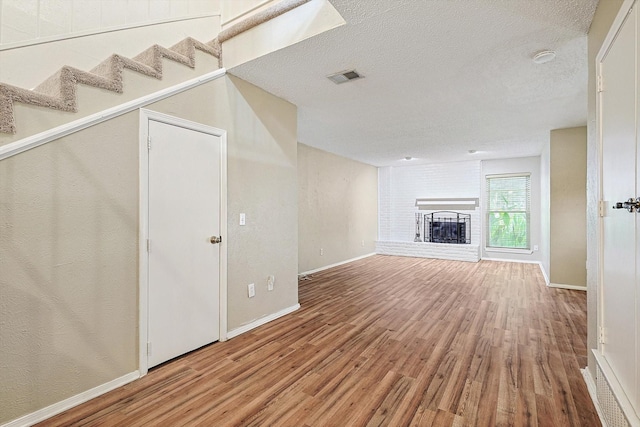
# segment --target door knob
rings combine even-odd
[[[632,213],[637,211],[640,210],[640,197],[636,198],[638,199],[630,198],[624,202],[617,202],[613,207],[613,209],[625,209]]]
[[[222,237],[220,236],[213,236],[210,238],[210,242],[213,244],[217,244],[222,242]]]

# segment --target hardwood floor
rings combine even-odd
[[[311,280],[299,282],[300,310],[229,341],[210,345],[152,370],[146,377],[39,424],[45,426],[362,426],[594,426],[600,424],[579,370],[586,365],[586,293],[547,288],[537,265],[481,261],[477,263],[383,256],[375,256],[315,274]]]

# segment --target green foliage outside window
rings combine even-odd
[[[529,221],[530,199],[530,179],[529,175],[518,176],[488,177],[487,182],[488,209],[487,214],[487,246],[497,248],[529,249]]]

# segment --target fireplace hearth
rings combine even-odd
[[[423,229],[424,237],[424,242],[458,244],[471,244],[471,239],[470,235],[471,231],[471,215],[448,211],[439,211],[428,214],[424,213],[424,225]]]

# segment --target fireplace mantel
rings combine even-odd
[[[479,205],[479,198],[417,198],[415,204],[416,207],[421,210],[475,210]]]

